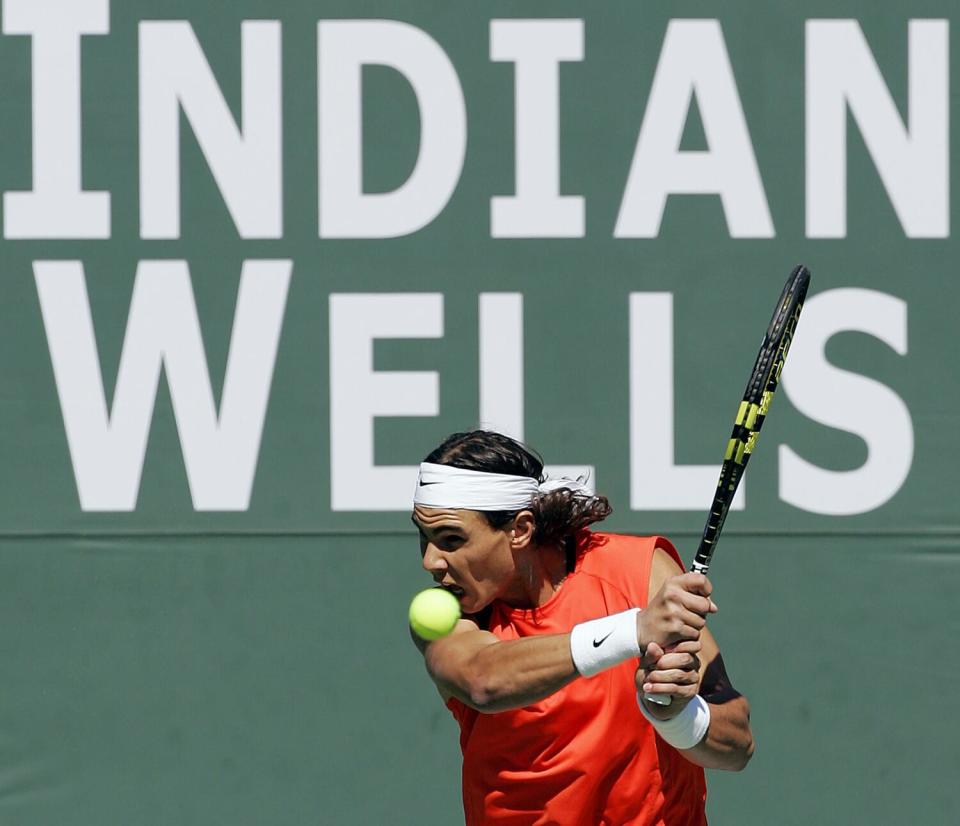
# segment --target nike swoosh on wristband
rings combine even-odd
[[[612,631],[607,634],[607,635],[603,637],[599,640],[593,639],[593,647],[596,648],[603,644],[603,642],[614,632]]]
[[[427,482],[420,480],[419,482],[419,486],[425,486],[439,484],[439,482]]]

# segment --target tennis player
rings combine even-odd
[[[706,576],[684,572],[677,552],[665,538],[623,536],[586,530],[612,512],[608,502],[573,480],[542,481],[543,462],[516,441],[486,430],[451,435],[421,464],[412,518],[419,531],[423,565],[437,583],[457,597],[464,615],[450,635],[430,643],[414,638],[440,694],[461,730],[463,800],[466,825],[558,826],[695,826],[706,823],[704,767],[741,770],[754,752],[747,700],[730,685],[716,642],[706,627],[706,618],[716,610]],[[669,696],[670,705],[650,703],[644,694]]]

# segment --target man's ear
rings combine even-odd
[[[510,530],[511,548],[516,549],[527,547],[532,544],[536,523],[535,518],[532,512],[528,510],[522,510],[514,518]]]

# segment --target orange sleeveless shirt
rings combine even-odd
[[[590,679],[579,678],[545,699],[524,708],[484,715],[451,697],[447,704],[460,726],[463,757],[463,797],[466,826],[705,826],[705,772],[659,738],[637,708],[634,678],[637,662],[631,659]],[[576,567],[550,601],[534,610],[515,609],[494,601],[488,629],[503,641],[542,634],[566,633],[578,622],[646,605],[652,556],[658,546],[681,562],[672,544],[660,537],[634,537],[584,531],[579,537]]]

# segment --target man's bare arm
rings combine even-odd
[[[471,620],[461,620],[449,636],[428,643],[413,635],[415,642],[424,655],[426,667],[445,701],[452,696],[480,712],[490,713],[528,705],[552,694],[579,676],[571,656],[569,634],[536,636],[512,641],[501,641],[490,632],[481,630]]]
[[[428,672],[445,700],[451,696],[480,711],[489,713],[526,706],[552,694],[579,676],[571,652],[570,634],[539,635],[510,641],[501,641],[492,633],[482,630],[472,620],[462,619],[449,636],[428,643],[414,636],[414,641],[423,654]],[[645,609],[636,615],[637,646],[643,652],[650,643],[666,646],[682,640],[695,641],[706,624],[705,615],[717,609],[709,597],[709,584],[703,576],[696,574],[682,574],[666,580]]]

